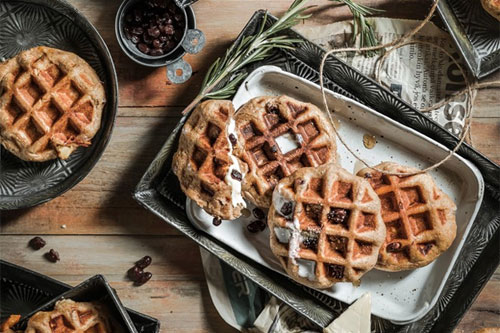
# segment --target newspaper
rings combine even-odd
[[[268,333],[289,332],[322,332],[321,328],[297,313],[287,305],[268,294],[252,281],[211,254],[201,249],[202,260],[209,290],[213,303],[222,317],[229,325],[242,332],[264,332]],[[397,95],[418,109],[422,109],[442,100],[452,93],[465,87],[465,83],[457,66],[440,50],[428,45],[416,44],[403,47],[396,51],[388,58],[381,71],[380,81]],[[352,27],[351,22],[345,21],[322,26],[307,27],[301,26],[294,28],[299,32],[312,41],[327,49],[342,47],[351,37]],[[466,98],[462,97],[455,100],[439,109],[426,114],[454,134],[459,136],[464,124]],[[370,19],[379,38],[384,43],[399,37],[417,25],[418,21],[382,18]],[[458,55],[449,36],[430,22],[417,34],[415,38],[437,44],[443,47],[458,59]],[[374,78],[374,71],[378,57],[366,57],[362,55],[336,55],[366,75]]]
[[[430,106],[444,99],[459,90],[465,88],[465,82],[456,64],[440,49],[429,45],[417,44],[411,44],[403,47],[393,52],[384,63],[380,75],[381,82],[398,96],[419,110]],[[348,22],[340,22],[327,25],[310,27],[300,25],[296,30],[312,41],[326,49],[345,47],[352,35],[352,25]],[[455,135],[459,135],[464,125],[466,96],[463,96],[438,109],[426,114]],[[381,43],[387,43],[399,37],[419,24],[420,21],[382,18],[370,20]],[[432,23],[428,23],[414,38],[441,46],[457,59],[461,59],[450,36]],[[340,53],[335,55],[367,76],[374,78],[378,57],[366,57],[360,54],[350,55]]]

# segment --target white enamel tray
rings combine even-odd
[[[484,182],[480,173],[474,165],[456,154],[441,167],[431,173],[439,187],[453,199],[457,206],[457,236],[451,247],[430,265],[416,270],[392,273],[373,270],[363,276],[359,288],[349,283],[338,283],[329,289],[320,291],[334,298],[350,304],[366,292],[372,292],[372,314],[399,324],[406,324],[420,319],[435,305],[453,266],[456,261],[482,201],[484,189]],[[393,161],[414,167],[423,168],[444,157],[449,151],[446,147],[419,133],[398,123],[355,101],[327,90],[327,97],[330,109],[335,111],[334,115],[338,120],[337,127],[340,133],[355,150],[372,165],[385,161]],[[264,232],[250,233],[245,226],[257,219],[253,216],[240,218],[234,221],[225,221],[218,227],[213,226],[211,217],[188,198],[186,208],[189,219],[198,228],[255,261],[278,272],[285,274],[269,246],[269,231],[266,227]],[[315,104],[323,109],[320,89],[318,85],[273,66],[263,66],[251,73],[239,89],[233,100],[236,109],[254,97],[266,95],[280,95],[285,94],[297,99]],[[355,174],[363,166],[337,141],[337,149],[342,167]],[[375,135],[377,143],[373,149],[364,148],[363,139],[364,134]],[[248,204],[250,211],[255,207]]]

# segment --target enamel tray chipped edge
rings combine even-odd
[[[56,159],[45,162],[25,162],[12,155],[2,147],[0,167],[0,210],[20,209],[37,205],[55,198],[75,186],[91,171],[101,156],[109,141],[113,127],[118,103],[118,84],[114,64],[106,44],[96,29],[79,11],[64,0],[35,0],[31,1],[15,0],[1,0],[0,5],[0,57],[9,58],[24,50],[41,45],[59,48],[76,53],[87,61],[95,70],[104,84],[106,95],[106,104],[102,112],[101,127],[92,141],[92,145],[86,148],[80,147],[66,160]]]
[[[390,273],[374,270],[367,273],[361,280],[361,287],[355,289],[348,283],[342,283],[331,289],[322,292],[345,303],[351,303],[367,291],[372,293],[372,313],[398,324],[408,324],[421,318],[435,305],[468,234],[481,204],[484,191],[484,181],[478,169],[472,164],[459,156],[453,156],[450,161],[432,174],[438,186],[454,199],[457,205],[457,235],[452,246],[431,265],[417,270]],[[346,97],[326,90],[330,110],[335,110],[339,120],[340,134],[351,144],[351,148],[361,152],[361,156],[374,164],[387,160],[415,166],[416,163],[429,164],[429,156],[438,161],[450,151],[440,144],[405,126],[361,104]],[[225,221],[221,226],[213,227],[211,217],[203,214],[204,219],[197,219],[193,201],[187,199],[186,208],[188,217],[193,224],[216,239],[255,261],[269,268],[286,275],[270,251],[267,232],[254,234],[245,233],[245,225],[253,219],[242,217],[234,221]],[[278,95],[285,94],[297,99],[312,103],[322,108],[321,95],[319,86],[295,75],[284,71],[275,66],[262,66],[252,72],[242,84],[233,99],[233,103],[236,109],[253,97],[265,95]],[[337,141],[337,151],[343,168],[355,174],[361,166],[354,162],[350,153]],[[378,144],[371,150],[364,148],[362,142],[363,133],[370,133],[376,135]],[[363,286],[369,279],[368,287]],[[378,287],[380,283],[384,288]]]
[[[248,259],[210,236],[195,229],[187,219],[185,211],[185,197],[180,188],[176,178],[171,171],[171,163],[181,129],[188,116],[184,116],[169,137],[139,182],[133,196],[142,205],[235,269],[241,272],[260,286],[320,326],[325,327],[346,309],[347,305],[312,289],[301,286],[273,271]],[[480,170],[485,182],[485,192],[482,204],[465,244],[436,305],[421,319],[409,325],[397,325],[372,315],[372,330],[379,332],[451,332],[468,309],[499,264],[498,249],[500,218],[500,167],[471,147],[465,144],[459,148],[459,154],[473,163]],[[456,137],[372,80],[334,56],[329,56],[325,68],[325,86],[329,89],[362,103],[398,122],[416,130],[451,149],[459,141]],[[254,66],[248,66],[248,72],[262,65],[275,65],[310,81],[319,83],[319,63],[325,51],[292,30],[288,34],[304,41],[293,51],[277,51],[275,55]],[[239,36],[238,40],[258,30],[265,11],[256,11]],[[268,24],[276,21],[275,17],[268,15]]]

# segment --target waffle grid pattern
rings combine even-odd
[[[234,114],[234,109],[230,101],[206,101],[196,108],[182,129],[178,150],[174,156],[173,165],[173,171],[178,176],[184,193],[210,214],[225,219],[233,219],[239,216],[243,207],[231,205],[232,188],[224,181],[232,162],[229,155],[230,150],[227,133],[228,121]],[[244,166],[240,164],[244,173]]]
[[[382,215],[387,231],[386,240],[380,251],[379,261],[377,267],[386,270],[396,270],[409,269],[424,266],[431,262],[451,245],[456,231],[455,218],[453,213],[455,205],[435,184],[431,177],[427,174],[420,174],[408,177],[401,177],[381,174],[361,170],[360,175],[369,174],[369,180],[381,200]],[[396,170],[392,167],[390,171]]]
[[[95,94],[103,94],[101,83],[96,86],[97,77],[91,77],[84,72],[88,69],[73,61],[66,62],[54,60],[44,52],[39,52],[35,56],[21,54],[17,61],[8,63],[10,73],[2,78],[2,94],[0,98],[0,116],[3,139],[16,147],[15,151],[25,152],[32,156],[39,155],[39,160],[45,160],[56,157],[66,158],[78,146],[88,146],[95,132],[93,123],[100,120],[100,115],[96,115]],[[65,149],[64,146],[74,146]]]
[[[335,161],[336,147],[330,123],[314,105],[297,101],[286,96],[276,97],[260,97],[250,101],[236,114],[236,122],[243,145],[239,155],[249,166],[250,172],[246,180],[246,187],[251,189],[251,196],[258,205],[266,207],[270,205],[271,192],[281,179],[290,175],[299,168],[305,167],[316,166]],[[283,152],[278,141],[278,137],[286,137],[295,141],[296,148],[289,151]]]
[[[310,168],[300,170],[291,177],[285,179],[278,185],[270,212],[269,225],[271,233],[271,248],[289,274],[300,282],[313,287],[327,288],[337,282],[346,281],[357,282],[364,273],[374,267],[379,249],[385,236],[385,230],[380,213],[379,200],[367,182],[340,169],[327,171],[334,167],[329,165],[314,169]],[[282,243],[277,236],[275,228],[293,229],[294,224],[300,227],[299,248],[295,258],[290,258],[290,247],[298,233],[291,232],[291,240],[287,243]],[[296,258],[315,262],[314,281],[299,276],[299,269]],[[295,203],[293,211],[287,216],[283,214],[283,207],[278,207],[280,202]],[[276,199],[280,194],[284,199],[280,200]]]

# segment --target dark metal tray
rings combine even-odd
[[[117,298],[103,277],[97,276],[77,287],[73,288],[68,285],[43,275],[7,262],[0,260],[0,322],[7,318],[11,314],[20,314],[24,318],[29,318],[31,314],[49,306],[56,300],[63,296],[77,300],[78,297],[89,300],[89,296],[97,295],[98,300],[107,294],[113,303]],[[129,309],[125,309],[128,316],[136,329],[140,333],[159,333],[160,324],[158,320],[148,316]]]
[[[118,103],[118,86],[115,68],[109,50],[97,31],[84,16],[64,0],[1,0],[0,5],[0,58],[10,58],[22,51],[40,45],[53,47],[73,52],[83,58],[94,68],[104,85],[106,94],[106,104],[102,112],[101,127],[93,139],[90,147],[80,147],[66,160],[57,159],[45,162],[25,162],[11,154],[2,147],[0,154],[0,209],[15,209],[33,206],[55,198],[71,188],[83,179],[90,171],[103,153],[111,135]]]
[[[500,67],[500,23],[483,9],[480,0],[441,0],[438,5],[438,11],[456,44],[463,56],[468,67],[476,78],[481,78],[499,69]]]
[[[172,157],[177,148],[177,144],[180,131],[187,117],[183,117],[163,146],[137,186],[134,196],[137,201],[203,247],[277,297],[320,326],[325,327],[345,309],[347,305],[318,292],[300,285],[287,278],[269,270],[236,252],[204,233],[193,227],[188,220],[184,208],[185,197],[181,191],[177,179],[171,171]],[[492,162],[468,145],[463,145],[459,150],[459,154],[475,164],[480,170],[486,182],[486,189],[482,205],[466,242],[435,307],[424,317],[416,322],[403,326],[372,316],[372,328],[378,332],[451,332],[499,264],[500,189],[500,167]],[[395,120],[424,134],[450,148],[458,141],[456,137],[384,88],[335,57],[329,57],[325,69],[325,80],[327,88],[354,99]],[[246,69],[250,72],[260,65],[274,65],[316,83],[319,81],[318,69],[324,50],[292,31],[289,33],[304,40],[293,52],[278,50],[274,56]],[[238,38],[256,32],[263,17],[264,11],[258,11],[253,16]],[[270,22],[276,18],[269,17]],[[457,297],[461,301],[454,301]]]

